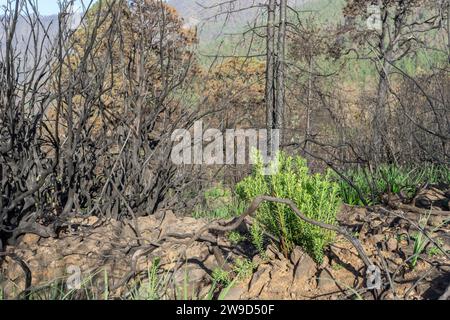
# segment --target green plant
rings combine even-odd
[[[408,241],[409,237],[407,234],[400,234],[398,235],[397,236],[397,241],[399,242]]]
[[[240,233],[236,231],[232,231],[228,233],[228,238],[230,242],[234,245],[236,245],[247,240],[247,238],[243,235]]]
[[[227,286],[232,282],[230,272],[228,272],[221,268],[215,268],[212,273],[212,275],[213,281],[220,285]]]
[[[441,249],[438,246],[442,247],[444,245],[444,241],[440,238],[439,238],[434,241],[436,241],[436,245],[434,245],[429,248],[428,247],[427,253],[430,258],[441,255],[442,253]],[[434,229],[433,231],[435,231]]]
[[[231,191],[228,190],[219,185],[211,188],[204,192],[203,197],[205,202],[201,205],[197,206],[193,212],[193,217],[197,219],[205,218],[209,220],[218,219],[229,219],[240,215],[245,209],[244,204],[236,199],[236,197],[232,195]]]
[[[258,251],[260,255],[264,255],[265,254],[264,249],[264,233],[263,229],[258,221],[255,222],[255,223],[251,225],[250,230],[250,232],[251,240],[253,244]]]
[[[238,280],[236,277],[235,279],[228,284],[220,293],[218,297],[218,300],[221,301],[225,299],[229,292],[236,284]]]
[[[415,268],[419,257],[427,246],[428,242],[423,233],[424,232],[418,231],[412,238],[414,239],[414,243],[413,254],[410,259],[410,264],[411,268]],[[419,225],[422,229],[426,227],[431,213],[426,216],[422,217],[419,221]]]
[[[417,264],[418,259],[420,255],[423,251],[425,247],[426,243],[423,234],[419,231],[414,237],[413,235],[414,241],[414,243],[413,254],[410,261],[410,267],[415,268]]]
[[[450,169],[446,166],[430,164],[413,167],[409,166],[382,165],[372,170],[365,168],[359,168],[347,170],[343,175],[353,183],[357,190],[346,181],[336,174],[333,175],[334,179],[339,185],[339,194],[345,203],[352,205],[365,205],[360,196],[358,190],[368,205],[372,205],[379,204],[383,195],[389,192],[396,194],[401,192],[407,196],[412,197],[416,191],[417,187],[425,183],[433,184],[442,183],[450,184]]]
[[[234,263],[232,272],[228,272],[220,268],[214,269],[212,274],[213,282],[211,288],[206,296],[204,300],[214,300],[214,294],[219,287],[223,287],[217,297],[218,300],[224,300],[229,292],[238,282],[251,276],[255,268],[254,264],[250,260],[238,258]],[[233,279],[231,273],[235,274]]]
[[[300,157],[293,158],[283,153],[278,153],[278,172],[270,176],[264,175],[263,164],[259,156],[252,175],[246,178],[237,185],[237,193],[242,200],[248,203],[258,196],[263,195],[291,199],[303,214],[312,219],[330,224],[335,224],[337,211],[341,202],[338,196],[338,185],[332,181],[330,171],[325,174],[310,174],[307,165],[306,160]],[[268,232],[280,240],[282,253],[287,256],[295,245],[300,245],[318,262],[322,261],[324,248],[333,238],[333,233],[329,231],[302,221],[289,207],[283,204],[264,202],[256,212],[256,224],[252,227],[251,232],[253,242],[260,252],[262,251],[262,232]]]
[[[147,274],[148,276],[146,290],[146,300],[158,300],[160,299],[160,295],[159,293],[162,286],[163,281],[159,278],[158,274],[159,266],[160,262],[159,259],[155,259],[152,264],[148,269]]]
[[[337,263],[336,263],[332,265],[332,269],[336,271],[342,270],[344,268],[341,264]]]
[[[441,252],[436,246],[431,246],[433,247],[429,248],[427,252],[429,257],[431,258],[435,256],[437,256],[442,253]]]
[[[171,277],[171,271],[162,271],[160,267],[160,259],[156,257],[152,262],[147,271],[147,275],[146,279],[140,279],[135,282],[131,287],[130,291],[126,298],[133,300],[146,300],[151,301],[160,300],[166,298],[165,294],[168,290],[169,285]]]
[[[243,259],[239,258],[235,260],[233,271],[235,272],[236,276],[239,280],[242,280],[247,278],[251,276],[256,267],[253,263],[253,262],[247,259]]]

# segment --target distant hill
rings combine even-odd
[[[58,34],[58,15],[52,15],[48,16],[40,16],[40,23],[37,23],[33,30],[28,20],[23,17],[19,17],[16,27],[15,38],[14,36],[15,46],[19,54],[23,54],[29,44],[29,48],[30,52],[34,50],[33,43],[28,44],[29,36],[36,36],[36,41],[39,48],[43,46],[44,50],[50,47],[55,40]],[[81,14],[76,14],[71,17],[70,21],[71,25],[72,30],[77,28],[81,19]],[[0,29],[0,50],[4,50],[6,39],[5,31],[1,24]],[[1,16],[0,20],[3,19]]]
[[[229,4],[219,5],[221,2],[229,3],[229,1],[221,0],[168,0],[168,4],[174,7],[179,13],[184,20],[187,27],[197,27],[200,41],[200,48],[209,51],[213,50],[223,38],[225,34],[239,33],[248,27],[258,14],[258,8],[246,9],[253,6],[257,6],[262,2],[259,0],[234,0],[232,8],[235,12],[230,16],[222,14],[230,9]],[[336,4],[345,0],[289,0],[289,5],[294,8],[300,8],[308,10],[317,10],[321,12],[321,15],[329,17],[332,10],[336,14]],[[53,39],[56,37],[58,25],[58,19],[57,15],[41,17],[43,27],[41,29],[39,33],[41,38],[43,37],[42,29],[48,29],[49,38]],[[25,41],[31,33],[31,28],[25,20],[20,18],[17,27],[16,39],[19,44],[18,46],[22,51],[25,46]],[[0,47],[4,47],[5,38],[4,31],[0,29]],[[74,18],[75,25],[79,18]],[[47,40],[45,46],[49,45]]]
[[[231,1],[221,0],[168,0],[168,4],[174,7],[185,21],[187,27],[191,27],[196,26],[200,42],[199,46],[200,52],[206,55],[215,55],[218,51],[219,45],[221,54],[225,55],[230,54],[242,54],[247,53],[246,45],[249,41],[242,41],[242,32],[247,30],[252,27],[256,17],[264,18],[265,10],[256,8],[247,9],[259,5],[264,2],[260,0],[236,0],[232,2],[233,6],[230,6]],[[341,9],[346,0],[287,0],[290,7],[308,14],[315,12],[320,19],[325,23],[335,23],[342,18],[342,13]],[[253,49],[252,54],[259,54],[258,45],[254,43],[252,45]],[[223,14],[232,9],[234,14],[230,15]],[[259,25],[264,23],[261,19]],[[295,15],[291,10],[290,15]],[[220,3],[226,3],[221,6]]]
[[[258,15],[258,5],[262,2],[258,0],[236,0],[230,5],[230,1],[218,0],[168,0],[168,4],[176,8],[180,15],[185,21],[187,26],[197,26],[200,38],[204,42],[212,41],[224,33],[228,33],[239,32],[249,23],[253,22]],[[291,7],[298,8],[308,3],[319,1],[317,0],[288,0]],[[224,14],[230,10],[234,11],[232,15]]]

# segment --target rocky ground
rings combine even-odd
[[[83,279],[92,276],[90,282],[97,292],[108,292],[108,298],[130,299],[132,293],[148,289],[149,269],[158,260],[158,279],[168,279],[166,286],[158,286],[160,298],[181,298],[200,299],[208,296],[213,284],[213,271],[218,268],[229,270],[232,276],[234,262],[239,259],[253,261],[254,271],[236,282],[232,288],[226,291],[226,299],[436,299],[443,296],[450,283],[450,246],[448,194],[438,189],[431,188],[421,193],[412,203],[405,204],[399,199],[389,198],[384,206],[361,208],[343,206],[338,222],[360,241],[367,255],[380,269],[382,276],[382,286],[380,290],[366,290],[365,265],[350,242],[338,234],[335,242],[327,248],[325,261],[319,266],[297,246],[288,259],[280,253],[275,243],[268,244],[265,254],[259,254],[246,239],[237,244],[231,242],[226,234],[207,231],[196,241],[186,242],[199,230],[209,223],[204,220],[198,220],[188,217],[178,217],[171,211],[162,212],[154,216],[138,218],[136,222],[103,220],[94,217],[86,218],[74,218],[62,228],[57,239],[40,237],[32,234],[23,235],[16,247],[8,247],[1,265],[1,283],[3,299],[23,297],[27,282],[27,274],[31,279],[31,285],[24,294],[43,292],[59,281],[64,289],[74,271],[80,269]],[[413,268],[414,248],[417,244],[420,226],[424,226],[422,235],[423,243],[417,263]],[[245,222],[238,230],[243,234],[247,231]],[[218,295],[221,285],[215,287]],[[78,298],[87,298],[81,292]],[[146,298],[135,294],[134,298]],[[180,290],[186,293],[181,297]]]

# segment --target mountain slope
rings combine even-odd
[[[200,38],[203,42],[207,42],[215,40],[223,34],[228,33],[236,33],[242,31],[246,26],[254,21],[256,17],[260,16],[264,11],[261,7],[261,1],[257,0],[236,0],[232,2],[221,0],[169,0],[168,4],[176,8],[180,15],[185,21],[187,26],[192,26],[197,25]],[[288,0],[289,6],[296,8],[303,6],[307,3],[314,2],[318,0]],[[229,16],[227,12],[233,12]]]

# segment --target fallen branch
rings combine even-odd
[[[427,231],[419,225],[414,222],[403,215],[395,213],[395,212],[382,208],[379,209],[386,214],[395,216],[396,217],[402,219],[406,221],[424,235],[435,247],[439,250],[449,259],[450,259],[450,255],[443,249],[441,245],[434,240],[431,235],[429,235]]]
[[[245,218],[254,214],[263,202],[272,202],[288,205],[294,213],[302,220],[308,223],[340,234],[346,238],[355,248],[359,256],[367,268],[373,265],[359,241],[353,237],[343,228],[310,219],[303,214],[299,210],[292,200],[278,198],[267,196],[260,196],[255,198],[246,211],[241,216],[236,218],[229,222],[225,222],[222,220],[216,220],[206,225],[193,234],[167,234],[157,242],[141,248],[134,253],[132,260],[132,269],[113,289],[117,289],[125,284],[137,274],[136,268],[139,257],[149,253],[160,246],[165,242],[169,240],[175,244],[184,245],[185,249],[178,260],[176,271],[185,260],[186,253],[188,248],[197,241],[201,239],[204,233],[209,232],[221,232],[223,233],[233,231],[239,228],[242,223],[244,223]],[[188,239],[186,240],[174,240],[176,239]],[[203,237],[203,240],[209,241]]]
[[[389,207],[393,209],[394,210],[401,210],[411,212],[422,215],[444,216],[450,216],[450,211],[445,211],[434,209],[424,209],[418,208],[414,206],[408,205],[401,203],[396,203],[392,201],[388,202]]]
[[[0,252],[0,256],[10,257],[13,260],[19,264],[25,275],[25,287],[23,291],[19,294],[19,297],[24,296],[25,300],[29,300],[30,292],[31,294],[32,279],[32,275],[31,271],[26,263],[14,253]]]

